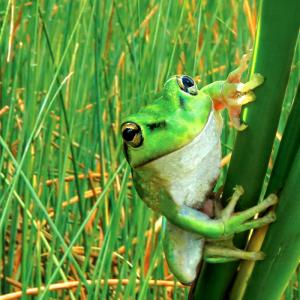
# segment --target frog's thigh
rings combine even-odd
[[[197,274],[197,268],[202,258],[203,248],[204,244],[204,240],[197,234],[185,231],[181,229],[175,225],[171,223],[164,218],[164,250],[169,267],[171,271],[181,283],[189,284],[193,282]]]
[[[252,252],[239,249],[232,247],[228,247],[213,245],[209,245],[209,244],[205,246],[204,251],[204,260],[208,262],[215,263],[221,263],[228,262],[241,259],[246,260],[260,260],[264,259],[265,256],[263,252]]]

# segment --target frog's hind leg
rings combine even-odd
[[[215,263],[222,263],[229,262],[242,259],[245,260],[262,260],[265,258],[265,254],[262,252],[255,252],[247,251],[235,248],[236,247],[228,247],[220,245],[211,245],[207,244],[209,245],[205,245],[204,252],[204,259],[206,262]]]
[[[183,230],[177,226],[171,223],[163,217],[164,222],[163,224],[164,236],[163,245],[166,258],[169,267],[171,271],[175,276],[181,283],[189,285],[193,282],[197,275],[203,253],[204,241],[198,234],[193,233]]]

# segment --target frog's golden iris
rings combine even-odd
[[[122,132],[122,136],[124,141],[129,145],[135,148],[141,146],[142,142],[143,144],[143,139],[141,129],[138,124],[137,124],[133,122],[125,122],[127,123],[123,123],[121,128]]]

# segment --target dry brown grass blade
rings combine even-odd
[[[79,281],[71,281],[67,282],[57,283],[50,285],[49,290],[50,291],[57,291],[65,289],[71,289],[76,288],[82,283]],[[150,285],[148,286],[176,287],[186,288],[186,286],[180,283],[172,281],[162,280],[150,280],[148,284]],[[0,300],[11,300],[20,299],[22,296],[22,291],[12,292],[14,293],[5,294],[0,296]],[[121,279],[123,280],[115,279],[108,279],[107,282],[109,286],[126,285],[129,283],[129,279]],[[26,294],[34,296],[39,294],[39,292],[43,291],[45,287],[36,288],[38,287],[35,287],[27,289]],[[105,283],[105,280],[101,280],[98,282],[101,286]],[[136,285],[140,285],[140,280],[136,280]],[[94,283],[90,280],[86,280],[90,284]]]

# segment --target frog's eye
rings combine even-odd
[[[192,95],[197,95],[197,87],[194,81],[191,77],[186,75],[181,75],[183,76],[177,76],[177,82],[180,88],[184,91]]]
[[[142,134],[141,129],[136,123],[132,122],[127,122],[123,124],[122,125],[121,130],[123,139],[126,143],[135,148],[141,146],[143,142],[143,138]]]

